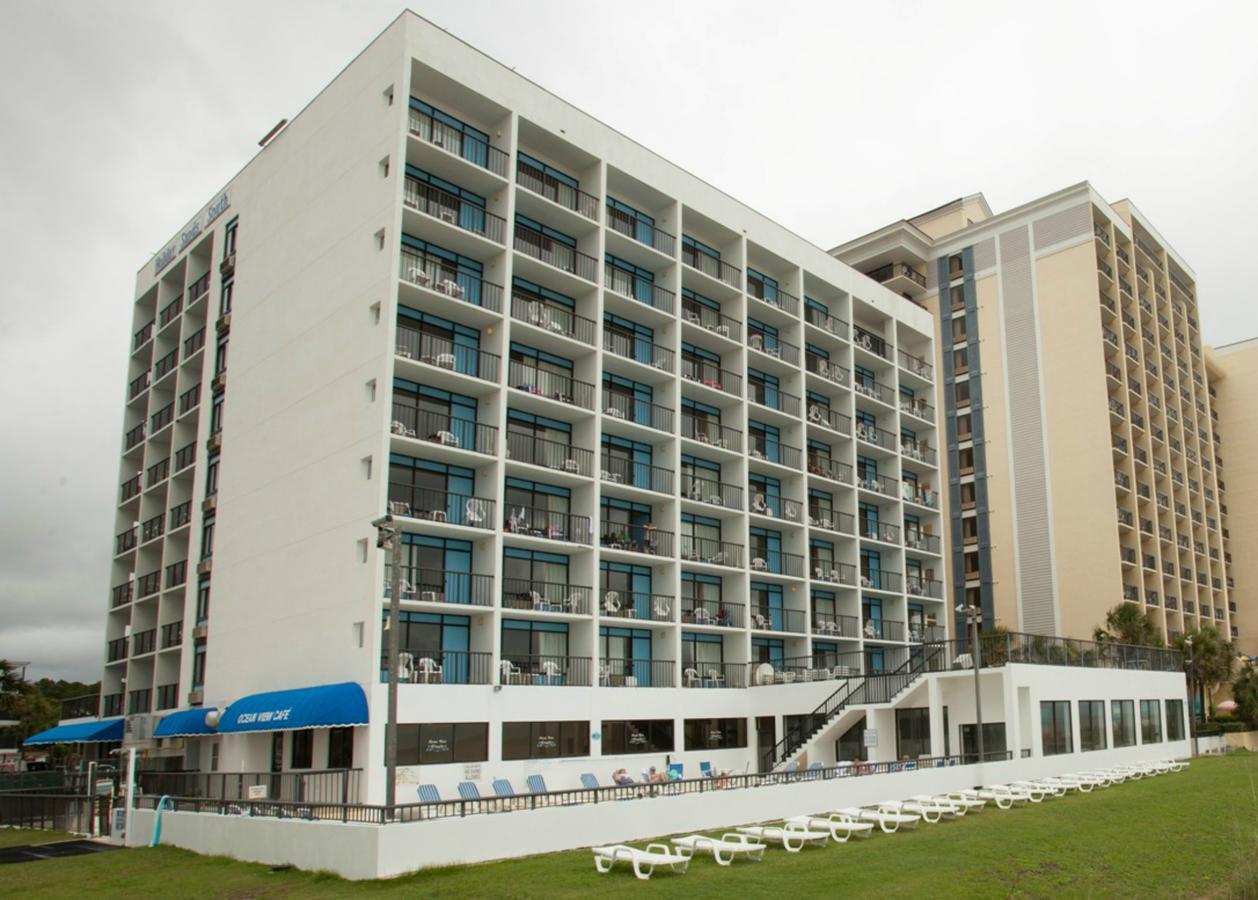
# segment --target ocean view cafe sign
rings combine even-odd
[[[229,195],[225,192],[215,200],[182,231],[180,235],[156,255],[154,262],[154,276],[158,274],[168,265],[200,235],[209,229],[212,223],[230,207]]]

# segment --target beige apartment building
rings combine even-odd
[[[1240,628],[1229,600],[1228,534],[1193,271],[1130,201],[1107,202],[1086,181],[996,215],[981,194],[960,199],[836,247],[832,254],[931,310],[937,318],[938,407],[945,413],[948,483],[942,495],[951,556],[950,601],[981,605],[985,627],[1087,638],[1117,603],[1130,601],[1148,611],[1170,640],[1207,622],[1234,636]],[[1234,353],[1237,367],[1258,365]],[[1229,354],[1220,353],[1218,369],[1225,373]]]

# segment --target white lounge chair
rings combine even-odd
[[[938,808],[944,811],[945,815],[955,818],[963,816],[969,811],[968,805],[953,800],[944,795],[922,795],[909,797],[907,802],[918,803]]]
[[[941,795],[941,799],[945,799],[952,804],[965,807],[970,812],[980,812],[987,806],[987,800],[979,798],[976,796],[966,796],[967,792],[960,791],[956,791]]]
[[[785,822],[780,826],[739,826],[736,831],[767,842],[780,843],[787,852],[799,852],[810,842],[824,847],[830,837],[830,831],[813,830],[794,822]]]
[[[1189,765],[1189,761],[1185,760],[1168,759],[1162,761],[1165,765],[1169,767],[1172,772],[1179,772],[1185,770]]]
[[[1063,795],[1065,790],[1059,787],[1047,784],[1041,781],[1029,780],[1019,780],[1009,783],[1009,788],[1025,791],[1030,794],[1033,803],[1039,803],[1046,799]]]
[[[944,806],[928,799],[924,801],[915,800],[903,801],[883,801],[878,808],[880,812],[893,813],[918,816],[928,824],[937,824],[945,818],[955,818],[956,814],[952,806]]]
[[[671,839],[671,842],[691,854],[698,853],[710,853],[718,865],[729,866],[739,856],[758,862],[762,860],[768,845],[754,840],[750,835],[737,833],[725,833],[720,838],[696,834]]]
[[[1084,782],[1069,776],[1050,776],[1041,780],[1045,784],[1059,788],[1064,792],[1086,793],[1091,791],[1095,785],[1090,782]]]
[[[838,810],[839,813],[850,816],[856,820],[870,822],[877,825],[884,833],[891,834],[896,832],[902,827],[909,829],[916,828],[922,819],[919,815],[902,813],[893,810],[871,809],[853,807]]]
[[[999,809],[1006,810],[1016,805],[1025,805],[1031,801],[1031,796],[1028,792],[1012,789],[1004,785],[994,785],[985,788],[977,792],[977,798],[993,801]]]
[[[627,862],[632,866],[635,877],[641,880],[649,880],[657,866],[668,866],[674,873],[683,874],[687,871],[691,855],[679,847],[677,851],[662,843],[651,843],[644,851],[625,845],[614,845],[592,848],[596,870],[600,873],[608,873],[617,861]]]
[[[846,843],[851,837],[866,838],[871,836],[874,827],[872,823],[858,821],[850,816],[837,812],[832,812],[806,816],[793,817],[786,820],[787,824],[798,823],[811,830],[828,830],[832,839],[837,843]]]

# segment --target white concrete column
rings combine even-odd
[[[941,685],[939,678],[928,678],[927,682],[930,729],[930,756],[944,756],[946,744],[945,724],[943,718],[943,706]]]

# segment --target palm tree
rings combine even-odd
[[[1105,627],[1095,628],[1094,639],[1099,642],[1112,641],[1127,644],[1160,647],[1165,645],[1157,624],[1140,608],[1128,603],[1123,603],[1114,607],[1106,614]]]

